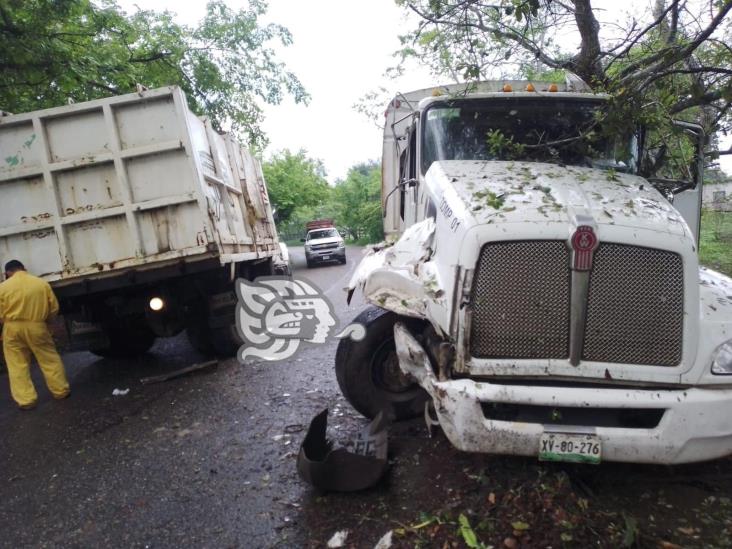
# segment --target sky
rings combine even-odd
[[[407,21],[405,11],[390,0],[270,0],[266,21],[279,23],[289,29],[293,37],[293,44],[288,47],[276,46],[278,57],[301,81],[311,96],[309,105],[297,105],[289,98],[279,105],[264,105],[265,120],[262,126],[270,142],[264,153],[265,159],[277,151],[288,149],[294,152],[304,148],[310,157],[322,160],[331,183],[346,176],[348,168],[360,162],[381,159],[382,130],[364,115],[355,111],[353,107],[365,94],[384,86],[392,94],[438,85],[427,70],[414,66],[396,81],[384,77],[385,70],[396,63],[393,53],[399,48],[398,36],[413,28],[415,20]],[[179,22],[194,26],[205,14],[205,0],[118,0],[119,6],[132,13],[137,5],[145,9],[168,10],[177,14]],[[649,2],[634,0],[597,0],[593,5],[602,21],[626,19],[628,9],[640,9]],[[243,5],[245,0],[226,0],[234,10]],[[732,158],[726,157],[724,170],[732,174]]]
[[[404,11],[396,6],[393,0],[270,0],[266,20],[280,24],[289,29],[293,37],[293,44],[288,47],[277,47],[278,57],[302,82],[311,97],[310,105],[297,105],[289,98],[279,105],[264,105],[265,118],[263,129],[271,142],[263,157],[286,148],[295,151],[305,149],[310,157],[321,159],[325,166],[330,183],[345,177],[349,167],[368,160],[380,160],[382,132],[375,123],[353,109],[353,105],[368,92],[384,86],[395,93],[427,87],[436,84],[426,70],[415,69],[396,81],[387,80],[383,75],[386,69],[396,63],[393,53],[399,48],[398,36],[411,27],[404,20]],[[129,13],[135,11],[135,4],[145,9],[166,10],[177,13],[179,22],[194,26],[205,14],[205,1],[141,0],[121,0],[118,4]],[[243,5],[242,1],[227,0],[234,9]]]

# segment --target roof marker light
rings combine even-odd
[[[512,92],[512,86],[509,84],[504,84],[503,87],[503,92]]]

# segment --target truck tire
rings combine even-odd
[[[213,316],[204,311],[188,320],[186,328],[186,335],[192,347],[206,356],[216,356],[227,358],[235,355],[242,343],[236,332],[233,308],[229,314],[220,314]]]
[[[355,409],[368,418],[374,418],[380,410],[393,420],[402,420],[418,416],[424,412],[424,404],[429,398],[427,393],[417,384],[405,376],[399,368],[393,333],[394,323],[401,318],[394,313],[370,305],[356,317],[353,322],[362,324],[366,329],[366,335],[362,341],[355,341],[349,338],[341,339],[337,349],[335,363],[337,381],[344,396]],[[420,323],[411,319],[406,319],[410,325]]]
[[[207,356],[211,356],[215,354],[214,347],[213,347],[211,330],[208,324],[207,310],[194,307],[187,313],[186,324],[186,335],[189,342],[193,348],[202,354]]]
[[[130,317],[123,319],[115,319],[105,324],[104,329],[110,344],[103,347],[97,347],[90,349],[92,353],[105,358],[132,358],[146,353],[154,344],[156,337],[143,318]]]
[[[229,325],[218,328],[212,330],[212,337],[211,341],[215,354],[221,357],[231,357],[236,355],[238,350],[243,343],[237,333],[235,325],[229,324]]]

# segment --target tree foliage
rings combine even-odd
[[[611,21],[609,11],[598,12],[588,0],[499,0],[489,3],[478,0],[396,0],[399,4],[419,16],[415,30],[402,37],[402,59],[415,58],[431,67],[435,74],[448,76],[457,81],[524,76],[528,78],[557,78],[566,72],[575,73],[595,90],[612,94],[617,124],[629,125],[641,123],[670,131],[672,117],[701,123],[710,131],[716,128],[729,131],[731,125],[732,85],[732,29],[729,16],[732,0],[654,0],[651,12],[619,24]],[[662,140],[669,139],[666,131]]]
[[[305,223],[317,219],[333,219],[343,236],[352,240],[377,242],[383,239],[381,200],[381,174],[380,163],[374,161],[357,164],[350,168],[345,179],[336,181],[335,186],[329,186],[325,180],[325,173],[320,161],[309,158],[303,150],[295,154],[285,150],[273,156],[263,167],[272,202],[277,211],[278,230],[284,239],[296,239],[305,235]]]
[[[381,173],[380,162],[367,162],[353,166],[349,171],[345,180],[338,182],[334,190],[334,197],[337,225],[346,231],[353,240],[367,240],[371,242],[377,242],[383,239],[383,224],[381,202]]]
[[[204,19],[194,28],[177,23],[170,12],[142,10],[127,16],[112,0],[3,0],[0,4],[0,67],[3,77],[0,87],[0,107],[11,112],[22,112],[135,91],[137,84],[152,87],[176,84],[182,87],[194,112],[208,115],[216,127],[246,133],[245,138],[257,146],[266,142],[259,127],[262,117],[259,102],[279,103],[285,94],[291,94],[297,102],[307,100],[307,95],[299,80],[277,60],[271,45],[277,41],[285,46],[291,44],[291,35],[284,27],[260,22],[268,5],[262,0],[250,0],[244,8],[232,11],[222,0],[209,1]]]
[[[309,158],[304,150],[293,153],[287,149],[273,155],[263,166],[263,171],[273,206],[280,224],[287,223],[297,208],[314,208],[327,202],[332,190],[328,184],[324,167],[320,160]]]

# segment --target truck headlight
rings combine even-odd
[[[338,248],[344,248],[345,246],[345,244],[342,240],[340,243],[339,241]]]
[[[711,370],[713,374],[722,375],[732,375],[732,339],[719,347],[716,351]]]

